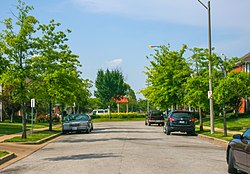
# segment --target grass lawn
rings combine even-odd
[[[43,131],[35,132],[32,134],[27,134],[27,138],[26,139],[22,139],[21,136],[19,136],[6,140],[6,142],[35,142],[50,136],[53,135],[60,133],[61,133],[61,128],[57,128],[52,131],[47,131],[49,130]]]
[[[6,156],[4,155],[10,154],[6,151],[0,151],[0,158]]]
[[[203,129],[205,130],[202,132],[199,131],[199,129],[196,129],[196,133],[199,134],[200,134],[212,137],[223,140],[230,141],[234,138],[231,138],[234,136],[231,134],[227,134],[227,137],[225,137],[223,132],[216,132],[213,134],[210,133],[210,130]]]
[[[17,133],[22,132],[22,123],[0,123],[0,136],[5,135]],[[34,124],[34,129],[42,128],[50,126],[49,125],[49,123],[36,123],[38,124]],[[26,125],[26,129],[29,130],[31,129],[31,124],[27,123]]]
[[[228,130],[237,131],[241,131],[241,132],[245,131],[247,127],[250,127],[250,116],[249,114],[247,115],[240,114],[237,118],[231,114],[227,114],[227,126]],[[216,116],[214,119],[214,127],[220,128],[223,129],[223,117],[221,116]],[[208,114],[206,118],[204,118],[203,126],[210,126],[210,118]]]
[[[238,131],[242,132],[245,131],[247,127],[250,127],[250,115],[246,115],[240,114],[237,119],[234,115],[230,114],[227,114],[227,129],[233,131]],[[196,133],[205,135],[216,138],[224,140],[229,141],[233,139],[232,136],[234,135],[227,133],[227,137],[224,137],[224,133],[223,132],[219,132],[217,131],[213,134],[210,133],[210,130],[206,130],[206,129],[202,132],[201,133],[197,127],[196,129]],[[216,116],[214,119],[214,127],[223,129],[224,126],[223,121],[223,117],[221,116]],[[206,126],[210,127],[210,118],[208,114],[207,117],[203,119],[203,125]],[[197,122],[197,126],[199,124],[198,120]]]

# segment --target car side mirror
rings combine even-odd
[[[236,139],[241,139],[242,137],[242,135],[240,134],[237,134],[233,135],[233,138]]]

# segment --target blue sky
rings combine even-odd
[[[69,41],[68,43],[72,51],[79,56],[82,65],[81,69],[83,78],[88,78],[94,82],[98,69],[114,68],[118,68],[123,72],[126,81],[132,88],[136,92],[145,87],[145,81],[146,77],[143,72],[150,62],[145,58],[155,51],[148,48],[148,45],[165,45],[170,44],[172,50],[179,50],[183,44],[187,44],[189,48],[198,47],[207,48],[207,10],[196,0],[92,0],[24,0],[28,5],[32,5],[35,10],[31,13],[42,23],[49,23],[50,19],[54,19],[62,24],[60,29],[64,31],[68,28],[72,30],[72,33],[68,35]],[[211,0],[212,30],[212,46],[217,54],[223,54],[228,57],[242,57],[250,51],[249,47],[250,35],[250,15],[249,10],[250,4],[250,0]],[[1,4],[0,9],[0,21],[8,17],[13,17],[11,11],[15,12],[16,0],[0,0]],[[139,93],[137,98],[144,98]],[[4,29],[1,23],[0,25],[0,30]],[[206,5],[208,0],[202,0]]]

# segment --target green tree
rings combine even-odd
[[[34,54],[33,49],[32,37],[36,30],[37,19],[33,16],[29,15],[29,12],[34,8],[27,5],[19,0],[18,0],[18,4],[16,8],[18,12],[18,15],[14,15],[16,21],[14,24],[12,18],[8,18],[3,21],[5,28],[1,34],[1,54],[10,64],[8,69],[2,75],[1,80],[4,85],[4,88],[13,87],[15,91],[15,95],[13,95],[13,100],[16,102],[21,103],[22,117],[22,138],[26,138],[26,104],[27,100],[26,79],[28,72],[26,65],[28,58]]]
[[[177,105],[183,105],[185,91],[183,86],[189,76],[190,76],[191,70],[186,60],[183,56],[186,50],[186,45],[182,46],[181,50],[175,51],[171,51],[170,46],[166,46],[162,45],[159,49],[154,50],[157,52],[153,55],[150,56],[154,58],[150,62],[150,66],[146,68],[147,82],[149,85],[144,89],[140,92],[155,106],[162,108],[160,109],[165,109],[173,105],[176,110]]]
[[[221,80],[220,79],[219,85],[215,88],[214,92],[216,97],[215,96],[215,101],[218,103],[224,102],[234,108],[236,117],[238,116],[238,110],[241,105],[241,101],[245,96],[249,96],[250,94],[250,89],[248,84],[250,83],[250,77],[249,73],[243,72],[234,72],[232,71],[228,73],[226,77]]]
[[[190,76],[185,84],[185,86],[186,94],[184,98],[185,102],[186,103],[196,109],[198,109],[199,113],[200,131],[204,131],[203,130],[202,109],[203,110],[207,109],[208,104],[209,105],[207,97],[208,85],[208,50],[206,49],[196,48],[191,49],[191,50],[193,54],[191,56],[189,60],[191,67],[193,71],[192,76]]]
[[[39,90],[39,96],[36,96],[40,99],[49,102],[49,107],[50,119],[49,130],[52,130],[52,104],[61,103],[62,106],[68,105],[72,106],[75,104],[79,105],[84,103],[90,95],[90,93],[87,89],[90,85],[89,81],[84,80],[80,78],[81,72],[76,69],[81,66],[77,55],[73,54],[69,47],[65,42],[68,41],[67,35],[62,31],[58,31],[57,29],[60,25],[60,23],[56,23],[52,19],[48,25],[44,24],[38,26],[38,32],[40,31],[42,37],[38,37],[33,40],[37,49],[36,53],[39,55],[31,58],[29,64],[32,74],[30,77],[32,80],[34,92],[37,93]],[[68,30],[65,32],[69,33],[72,31]]]
[[[124,96],[125,96],[127,90],[127,86],[124,81],[124,78],[122,72],[117,69],[111,71],[108,69],[105,71],[101,69],[100,69],[97,74],[97,77],[95,83],[96,91],[94,91],[94,95],[99,98],[103,104],[110,107],[113,102],[114,104],[114,100],[117,100]]]

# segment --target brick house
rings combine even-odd
[[[238,64],[236,68],[233,70],[237,72],[243,71],[244,72],[249,72],[250,74],[250,51],[249,53],[243,56],[242,58],[243,62]],[[247,97],[242,99],[242,104],[239,109],[239,113],[244,113],[250,111],[250,96],[245,96]]]

